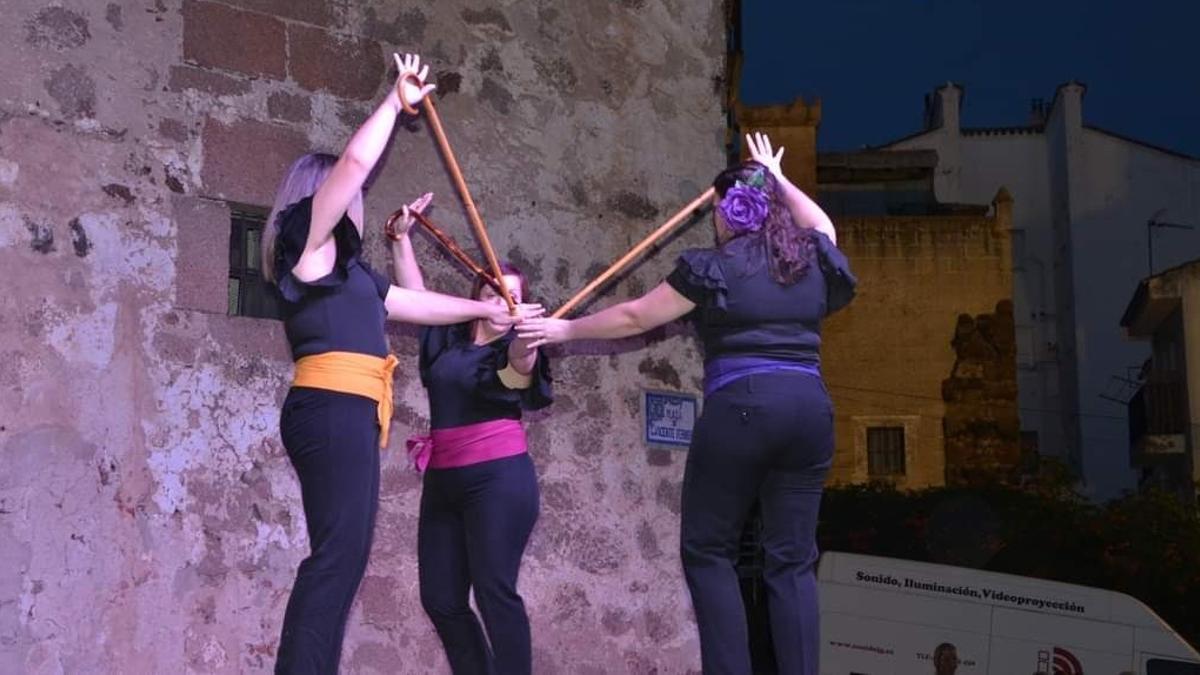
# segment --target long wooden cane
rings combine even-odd
[[[508,290],[496,256],[482,220],[475,205],[455,156],[446,136],[431,96],[427,94],[423,100],[426,113],[431,127],[456,187],[467,209],[468,216],[494,277],[500,285],[501,293],[511,314],[516,315],[516,306]],[[412,80],[419,88],[425,85],[415,73],[406,73],[397,85],[399,87],[406,81]],[[415,114],[417,110],[408,104],[401,91],[399,97],[403,108],[411,114]]]
[[[710,201],[715,191],[711,186],[644,239],[583,288],[562,306],[552,314],[552,318],[561,318],[573,310],[593,292],[625,269],[644,252],[666,236],[672,229],[685,220],[695,211]]]
[[[475,275],[500,293],[503,292],[498,281],[470,257],[451,236],[442,231],[420,212],[413,210],[409,210],[410,215],[428,232],[455,258],[464,265]],[[394,240],[398,238],[395,232],[395,222],[403,217],[404,208],[394,212],[386,221],[384,227],[385,235]]]

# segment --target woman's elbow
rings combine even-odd
[[[673,320],[671,308],[665,305],[660,297],[650,297],[635,301],[632,314],[633,334],[641,334],[655,329]]]
[[[649,329],[646,313],[637,300],[626,303],[622,314],[623,322],[625,329],[624,331],[630,335],[637,335]]]

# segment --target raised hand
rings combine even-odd
[[[516,327],[519,338],[527,342],[529,349],[535,349],[544,345],[559,343],[567,341],[571,339],[570,333],[571,321],[562,319],[546,318],[533,318],[520,322]]]
[[[524,321],[538,318],[545,314],[543,305],[536,303],[518,303],[516,307],[516,314],[510,314],[506,306],[501,304],[494,305],[490,316],[486,318],[497,325],[506,326],[521,325]]]
[[[752,134],[746,134],[746,139],[751,159],[763,165],[777,178],[783,177],[781,162],[784,152],[784,148],[780,147],[777,152],[773,151],[769,136],[760,132]]]
[[[433,192],[427,192],[417,199],[402,207],[402,218],[393,224],[394,231],[391,236],[396,240],[408,234],[415,223],[415,217],[412,215],[414,212],[422,215],[432,200],[433,196]]]
[[[545,315],[545,308],[539,303],[518,303],[516,306],[516,324],[528,320],[540,318]]]
[[[419,54],[405,54],[402,60],[400,55],[393,53],[398,70],[396,85],[394,89],[397,93],[399,103],[403,106],[412,107],[419,103],[424,97],[437,87],[433,84],[424,84],[429,70],[428,65],[421,66]]]
[[[774,151],[766,134],[756,132],[745,136],[751,158],[766,167],[777,181],[779,193],[783,203],[790,213],[794,222],[801,227],[812,228],[824,233],[833,243],[837,243],[836,229],[832,221],[816,202],[789,180],[782,172],[781,161],[784,151],[782,147]]]

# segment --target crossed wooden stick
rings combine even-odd
[[[408,212],[457,259],[496,290],[504,299],[511,313],[516,313],[516,306],[507,287],[492,245],[441,123],[431,94],[424,96],[423,104],[433,132],[459,194],[467,210],[469,218],[487,260],[490,272],[477,263],[448,235],[439,229],[422,214],[414,210]],[[661,240],[694,212],[710,201],[715,189],[709,187],[586,285],[550,316],[560,319],[572,311],[592,293],[629,267],[641,255]],[[385,223],[385,233],[394,237],[394,223],[404,214],[402,209],[393,213]],[[414,73],[406,73],[396,87],[410,80],[420,89],[425,83]],[[401,94],[399,98],[405,111],[414,115],[418,112]]]

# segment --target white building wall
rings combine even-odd
[[[1134,476],[1128,467],[1128,426],[1125,408],[1101,397],[1122,391],[1119,378],[1129,377],[1150,355],[1148,343],[1125,340],[1119,326],[1121,315],[1139,281],[1149,275],[1147,221],[1153,218],[1198,227],[1197,231],[1154,229],[1154,269],[1160,271],[1200,257],[1200,162],[1188,160],[1084,127],[1080,149],[1069,161],[1083,188],[1071,190],[1071,237],[1073,257],[1076,348],[1079,362],[1080,432],[1083,454],[1083,468],[1093,492],[1102,497],[1133,487]]]
[[[1154,264],[1157,271],[1200,256],[1200,162],[1084,127],[1082,109],[1083,85],[1071,83],[1061,86],[1043,130],[962,130],[958,123],[961,90],[951,84],[936,92],[930,120],[941,127],[886,146],[896,150],[934,149],[940,154],[934,189],[942,202],[986,203],[1001,185],[1014,196],[1013,226],[1014,304],[1018,340],[1019,400],[1023,430],[1036,432],[1041,453],[1070,460],[1082,473],[1088,491],[1100,499],[1134,486],[1129,464],[1126,407],[1101,396],[1122,396],[1120,380],[1149,355],[1147,345],[1125,341],[1119,327],[1120,315],[1133,288],[1148,273],[1146,222],[1151,218],[1198,226],[1196,231],[1160,230],[1155,233]]]
[[[1055,321],[1055,288],[1052,226],[1046,136],[1040,133],[963,135],[959,128],[947,126],[895,143],[889,149],[902,150],[931,149],[938,152],[939,161],[935,179],[935,194],[941,202],[988,203],[1002,185],[1014,196],[1013,217],[1014,314],[1018,346],[1018,381],[1022,428],[1037,433],[1040,451],[1054,456],[1067,457],[1068,445],[1063,426],[1057,349],[1059,342]],[[943,100],[943,105],[950,107],[956,102]],[[946,115],[943,119],[956,120],[957,116]]]

